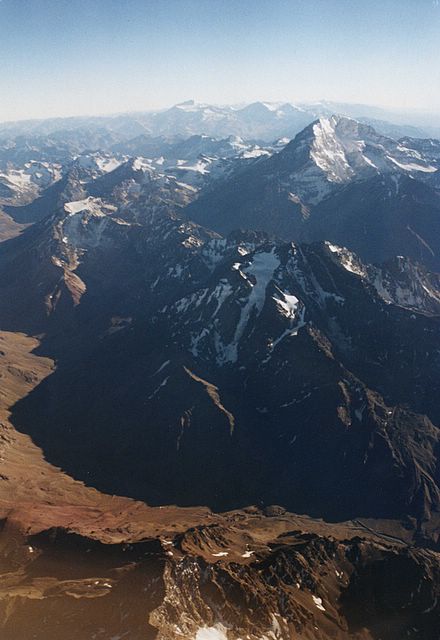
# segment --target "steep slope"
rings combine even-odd
[[[154,503],[207,504],[219,508],[280,501],[290,508],[334,518],[413,515],[423,536],[438,512],[438,371],[439,303],[438,278],[406,262],[382,269],[365,266],[354,255],[330,245],[277,245],[256,234],[233,235],[226,240],[193,224],[183,223],[165,198],[152,214],[149,189],[138,201],[115,208],[96,198],[70,205],[60,218],[46,220],[0,248],[3,326],[45,334],[42,350],[57,360],[57,371],[14,409],[14,422],[44,448],[49,459],[75,475],[107,491],[122,492]],[[34,280],[19,279],[15,261],[31,257],[34,262],[21,273],[32,272]],[[55,424],[63,434],[54,436]],[[20,285],[21,298],[13,297]]]
[[[434,640],[438,635],[438,553],[414,548],[414,532],[398,521],[358,521],[334,524],[291,514],[275,504],[262,510],[255,507],[217,515],[204,508],[148,507],[125,498],[100,494],[51,466],[28,437],[16,432],[9,420],[9,408],[47,375],[53,375],[54,362],[31,353],[38,341],[20,334],[0,332],[0,374],[3,382],[0,403],[1,480],[0,485],[0,626],[2,639],[15,640],[31,637],[40,640],[59,640],[60,629],[67,640],[119,637],[135,640],[143,638],[182,638],[188,640],[214,636],[235,640],[246,635],[257,640],[263,635],[288,640],[293,632],[315,639],[318,626],[322,640],[356,638],[371,640],[383,637],[399,640],[401,636]]]
[[[187,217],[224,233],[239,227],[266,231],[287,239],[301,241],[330,240],[353,249],[365,260],[381,262],[398,254],[424,261],[431,269],[439,269],[437,240],[440,236],[440,194],[436,189],[438,170],[433,158],[376,133],[372,128],[349,119],[334,116],[316,122],[308,127],[280,152],[242,171],[205,193],[187,209]]]
[[[163,170],[145,158],[119,159],[111,154],[89,153],[77,157],[63,179],[43,193],[34,225],[0,246],[0,326],[9,330],[0,334],[0,630],[5,640],[58,640],[61,628],[66,640],[123,638],[254,640],[298,637],[323,640],[438,639],[440,484],[440,415],[439,392],[440,276],[400,255],[381,265],[370,265],[334,241],[305,244],[276,241],[257,231],[234,232],[225,237],[182,217],[209,181],[194,187],[167,170],[198,160],[211,170],[222,157],[240,164],[228,174],[228,183],[271,164],[284,163],[283,152],[270,158],[240,158],[242,141],[184,140]],[[332,216],[334,235],[346,233],[361,210],[354,205],[376,193],[377,211],[371,218],[370,239],[382,216],[394,233],[380,254],[401,253],[401,213],[409,197],[423,205],[418,224],[407,233],[434,240],[435,190],[389,160],[378,174],[362,157],[371,151],[352,142],[352,122],[336,133],[348,165],[312,159],[306,146],[287,145],[289,156],[303,177],[304,199],[312,183],[331,192],[314,205],[295,199],[302,220],[312,219],[318,210]],[[362,228],[352,224],[351,235],[366,254]],[[402,152],[390,147],[387,153],[403,165]],[[418,239],[412,251],[427,264]],[[146,500],[158,508],[99,490]],[[375,153],[388,142],[375,137]],[[285,508],[309,514],[297,517]],[[210,511],[239,508],[225,514]]]

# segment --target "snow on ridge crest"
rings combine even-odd
[[[354,253],[345,248],[334,245],[327,241],[326,240],[325,244],[333,255],[337,256],[339,262],[344,269],[359,276],[363,277],[367,277],[367,272],[358,258]]]
[[[81,200],[66,202],[64,205],[64,211],[70,216],[74,215],[81,212],[89,212],[98,216],[103,216],[109,213],[114,213],[117,209],[117,207],[113,205],[104,203],[101,198],[96,198],[92,196],[89,196]]]
[[[310,157],[316,166],[324,172],[328,182],[339,183],[347,182],[353,178],[367,177],[373,173],[394,173],[399,172],[412,173],[416,172],[433,173],[437,171],[436,167],[431,165],[415,150],[403,146],[393,139],[380,135],[371,127],[350,118],[335,115],[328,117],[322,117],[312,125],[313,139],[311,143]]]

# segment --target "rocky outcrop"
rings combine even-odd
[[[97,530],[94,540],[56,527],[27,537],[6,526],[0,536],[2,542],[0,604],[0,627],[3,638],[14,640],[32,635],[37,640],[55,640],[61,631],[66,640],[118,637],[136,640],[147,638],[162,640],[215,638],[226,640],[270,638],[280,640],[295,638],[319,639],[398,640],[403,637],[424,640],[436,640],[439,632],[439,566],[437,554],[410,547],[403,540],[367,530],[355,523],[331,525],[286,513],[281,516],[264,517],[257,509],[215,516],[216,523],[197,525],[177,535],[163,529],[160,537],[132,543],[102,544]],[[153,521],[160,510],[150,512]]]

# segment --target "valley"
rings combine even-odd
[[[202,106],[186,103],[147,118],[134,125],[132,117],[109,123],[58,131],[47,121],[47,131],[0,129],[0,636],[9,640],[145,640],[291,640],[365,640],[438,639],[440,632],[440,408],[439,143],[401,130],[397,139],[345,114],[318,113],[285,106],[251,105],[240,110]]]

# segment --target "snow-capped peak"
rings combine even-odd
[[[353,175],[353,171],[347,159],[346,152],[353,151],[355,143],[352,138],[347,138],[338,136],[336,129],[339,120],[334,116],[330,118],[321,118],[318,122],[313,125],[313,131],[314,139],[312,143],[310,155],[316,165],[325,172],[328,180],[332,182],[342,182],[347,180]],[[363,146],[358,144],[358,148],[360,151]]]
[[[206,104],[197,103],[193,100],[187,100],[187,101],[177,104],[176,104],[174,108],[177,109],[188,112],[196,112],[208,107],[208,105]]]
[[[394,140],[378,134],[373,128],[350,118],[334,115],[321,118],[311,125],[312,139],[310,145],[310,157],[316,166],[324,172],[329,182],[342,183],[355,179],[368,177],[375,173],[386,173],[405,172],[410,174],[419,172],[426,173],[436,172],[437,168],[431,165],[419,154],[410,148],[404,147]]]
[[[336,188],[354,181],[367,180],[375,176],[391,176],[398,190],[398,177],[404,175],[420,179],[437,172],[437,166],[421,153],[391,138],[379,134],[372,127],[345,116],[332,115],[315,120],[300,133],[280,152],[275,160],[281,170],[285,172],[290,192],[307,204],[316,204],[324,199]]]

